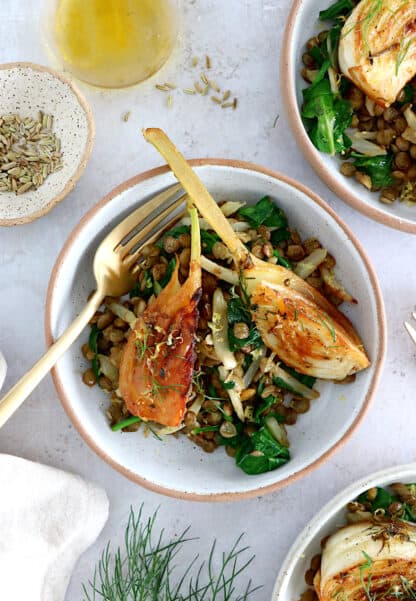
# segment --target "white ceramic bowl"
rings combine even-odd
[[[369,217],[386,225],[407,232],[416,233],[416,207],[410,207],[397,201],[391,205],[382,204],[379,199],[379,193],[371,192],[352,178],[347,178],[340,173],[340,161],[338,157],[332,157],[317,150],[310,140],[302,122],[300,114],[300,108],[302,104],[302,89],[307,85],[301,76],[302,62],[302,55],[305,51],[305,45],[308,40],[329,26],[325,23],[319,21],[319,12],[332,4],[332,0],[295,0],[292,6],[287,23],[282,47],[281,70],[281,90],[286,108],[286,113],[298,143],[304,155],[321,178],[339,197],[356,209]]]
[[[161,442],[152,437],[145,438],[141,432],[133,434],[113,433],[108,425],[105,411],[108,401],[106,394],[97,387],[87,389],[80,377],[87,366],[79,348],[88,336],[87,332],[58,363],[53,373],[59,395],[69,416],[89,445],[104,459],[128,477],[149,488],[169,495],[200,500],[226,500],[263,494],[285,484],[321,463],[350,435],[363,416],[375,389],[383,362],[385,339],[385,321],[382,301],[375,274],[360,244],[330,208],[306,188],[278,174],[247,163],[216,160],[192,161],[198,174],[216,198],[255,202],[268,193],[285,210],[291,223],[304,237],[315,236],[337,257],[339,277],[360,303],[345,310],[362,336],[372,362],[371,367],[359,375],[355,382],[341,387],[331,383],[320,384],[321,397],[307,414],[300,417],[296,426],[289,428],[292,459],[288,464],[274,471],[257,476],[248,476],[235,466],[235,462],[220,449],[210,455],[192,445],[186,437],[168,438]],[[70,236],[57,261],[49,285],[46,314],[46,332],[48,344],[62,332],[81,309],[94,285],[91,267],[95,249],[103,237],[120,219],[142,201],[174,183],[175,179],[170,171],[164,167],[136,177],[117,188],[88,213]]]
[[[321,552],[321,540],[328,535],[336,531],[338,527],[346,523],[346,504],[370,488],[378,486],[384,487],[396,482],[412,483],[416,481],[416,463],[392,467],[365,477],[351,485],[336,496],[328,503],[319,512],[300,534],[291,548],[282,566],[274,587],[272,601],[294,601],[298,600],[307,587],[304,577],[313,556]]]
[[[91,111],[85,99],[72,83],[54,70],[30,63],[10,63],[0,65],[0,90],[1,114],[16,113],[22,117],[36,118],[39,110],[54,116],[53,131],[61,141],[62,158],[63,168],[47,177],[42,185],[36,190],[31,190],[18,196],[13,192],[0,192],[0,226],[10,226],[30,222],[47,213],[72,190],[84,170],[92,149],[95,129]]]

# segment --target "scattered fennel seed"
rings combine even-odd
[[[170,94],[168,95],[167,104],[168,108],[171,108],[173,104],[173,98],[172,94]]]
[[[131,111],[128,111],[123,114],[122,118],[124,122],[128,122],[129,119],[131,114]]]
[[[231,96],[231,92],[232,91],[228,90],[224,92],[223,97],[223,102],[227,101],[230,97]]]
[[[209,85],[209,82],[205,74],[205,73],[202,72],[200,76],[201,81],[206,85]]]
[[[196,91],[192,88],[185,88],[184,87],[183,92],[190,95],[195,95],[196,93]]]
[[[215,81],[215,80],[210,79],[208,82],[210,86],[215,92],[220,93],[220,91],[221,91],[219,87]]]
[[[198,57],[194,56],[192,59],[192,66],[195,67],[198,65],[199,61]]]
[[[220,98],[216,96],[211,96],[211,100],[215,103],[218,104],[222,104],[222,102]]]
[[[206,54],[205,59],[206,69],[211,69],[211,58],[207,55]]]

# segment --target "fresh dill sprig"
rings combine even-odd
[[[246,601],[259,587],[253,588],[250,579],[245,585],[241,584],[241,577],[253,561],[254,556],[246,557],[248,547],[241,547],[241,535],[229,551],[223,552],[219,559],[214,541],[207,560],[200,563],[198,555],[189,563],[180,568],[181,562],[178,556],[186,544],[197,539],[188,538],[189,527],[174,539],[166,540],[164,530],[156,532],[157,511],[149,518],[144,518],[142,505],[137,514],[131,509],[124,537],[124,546],[113,551],[108,543],[100,558],[92,579],[88,583],[83,585],[83,601]],[[237,592],[243,586],[243,593]],[[219,569],[215,568],[219,561]]]

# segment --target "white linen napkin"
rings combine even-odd
[[[81,553],[96,540],[108,517],[108,499],[104,490],[78,476],[13,456],[0,454],[0,601],[63,601],[73,568]]]

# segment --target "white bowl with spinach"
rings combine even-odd
[[[287,484],[326,460],[352,433],[363,417],[377,385],[385,353],[385,330],[384,311],[377,279],[365,253],[356,238],[323,201],[299,184],[280,175],[250,164],[228,161],[197,161],[194,169],[216,199],[243,202],[250,206],[267,196],[267,207],[277,205],[286,216],[291,228],[297,231],[301,239],[316,238],[337,260],[334,274],[358,302],[342,308],[361,336],[372,365],[357,375],[354,381],[341,385],[328,381],[317,382],[314,387],[320,396],[311,402],[309,412],[300,415],[295,425],[286,427],[290,444],[283,461],[271,456],[269,466],[248,465],[256,456],[244,458],[244,449],[238,451],[239,463],[221,448],[212,453],[205,453],[190,435],[164,436],[161,440],[141,427],[138,432],[113,431],[108,418],[109,399],[100,387],[86,388],[81,376],[91,365],[81,352],[81,345],[88,342],[89,331],[85,331],[79,346],[75,345],[58,363],[53,373],[59,395],[69,416],[88,444],[105,460],[125,475],[140,484],[162,493],[184,498],[202,500],[231,500],[265,493]],[[58,259],[49,287],[46,326],[48,341],[58,336],[80,310],[94,285],[91,269],[91,261],[98,242],[109,229],[139,203],[175,183],[172,173],[163,168],[128,181],[91,210],[70,237]],[[116,415],[113,425],[116,429],[123,416]]]
[[[413,132],[416,125],[413,103],[416,99],[414,79],[404,86],[391,106],[384,108],[366,96],[340,72],[337,49],[342,36],[354,35],[353,31],[341,31],[345,21],[358,3],[354,0],[339,0],[334,3],[327,0],[296,0],[289,15],[282,50],[282,92],[286,105],[288,118],[301,149],[317,173],[338,196],[365,215],[386,225],[412,233],[416,233],[416,147]],[[400,48],[398,67],[400,68]]]

